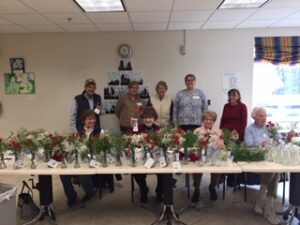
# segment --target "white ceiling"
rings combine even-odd
[[[278,27],[300,27],[300,0],[272,0],[259,9],[238,9],[216,10],[222,0],[123,0],[127,12],[119,12],[85,13],[71,0],[0,0],[0,33],[19,33],[52,32],[89,32],[112,31],[141,31],[164,30],[180,30],[221,29],[255,28]]]

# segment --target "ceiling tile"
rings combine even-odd
[[[166,30],[167,28],[167,23],[136,23],[138,24],[134,24],[135,31],[149,31],[162,30]]]
[[[1,18],[0,19],[0,25],[11,25],[14,24],[5,19]]]
[[[28,7],[19,2],[20,1],[14,0],[1,0],[0,3],[0,14],[10,14],[27,13],[33,13],[34,11]]]
[[[299,7],[300,9],[300,1],[298,0],[273,0],[271,1],[265,5],[264,4],[264,8],[290,8]]]
[[[230,29],[235,27],[239,22],[240,21],[208,21],[208,23],[207,21],[203,27],[203,29]]]
[[[170,12],[133,12],[129,14],[133,23],[143,23],[160,22],[167,22],[169,18]]]
[[[48,19],[57,24],[74,23],[90,23],[90,22],[87,18],[83,13],[47,13],[43,15],[48,18]],[[71,21],[68,20],[68,18],[71,18]]]
[[[210,9],[214,10],[221,4],[222,0],[175,0],[175,2],[173,10],[201,10]]]
[[[172,4],[173,4],[173,0],[125,0],[124,3],[127,10],[131,12],[134,11],[167,11],[171,10]]]
[[[267,8],[263,8],[259,10],[256,13],[249,17],[249,19],[280,19],[288,16],[297,11],[297,9],[289,8],[273,9]]]
[[[203,23],[204,22],[195,22],[191,23],[170,23],[168,29],[169,30],[189,30],[200,29]]]
[[[14,15],[5,15],[1,16],[17,24],[22,24],[20,25],[29,24],[51,24],[51,22],[42,16],[38,14],[18,14]]]
[[[246,20],[241,23],[237,25],[237,28],[254,28],[267,27],[271,25],[272,24],[278,20]]]
[[[87,13],[87,16],[95,23],[130,23],[128,16],[126,12],[105,12],[103,13]]]
[[[300,20],[298,19],[293,20],[291,19],[286,19],[282,20],[278,22],[271,25],[271,27],[300,27]]]
[[[28,33],[32,31],[26,29],[26,28],[21,27],[17,25],[8,25],[4,26],[0,26],[0,33]]]
[[[29,29],[34,32],[64,32],[64,30],[58,26],[57,25],[53,25],[49,24],[51,25],[25,25],[23,26]]]
[[[92,24],[61,24],[62,27],[69,32],[96,32],[100,30],[94,25]]]
[[[78,6],[78,5],[71,0],[20,0],[20,1],[38,11],[44,13],[50,13],[69,12],[82,12],[82,11]]]
[[[173,11],[172,14],[171,18],[171,22],[195,22],[204,21],[210,16],[213,11],[214,10],[203,10],[199,11]]]
[[[227,9],[225,10],[216,10],[212,16],[211,15],[210,20],[242,20],[248,17],[256,11],[256,9]]]
[[[101,31],[133,31],[133,29],[130,23],[123,24],[115,23],[111,24],[113,23],[110,23],[106,24],[96,24]]]

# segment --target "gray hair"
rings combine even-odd
[[[262,111],[266,113],[266,111],[264,107],[254,107],[251,113],[251,116],[254,120],[258,112]]]

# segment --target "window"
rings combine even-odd
[[[267,109],[267,121],[278,122],[280,126],[284,130],[296,129],[299,130],[300,122],[300,65],[276,65],[260,61],[254,63],[253,78],[253,106],[261,106]]]

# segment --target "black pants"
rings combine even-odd
[[[145,174],[134,174],[133,176],[135,180],[139,186],[141,195],[147,195],[148,189],[146,179],[147,175]],[[157,174],[157,179],[156,194],[158,196],[162,196],[163,192],[163,178],[162,174]]]
[[[201,126],[202,125],[179,125],[179,127],[185,131],[192,130],[193,131],[197,128]]]

